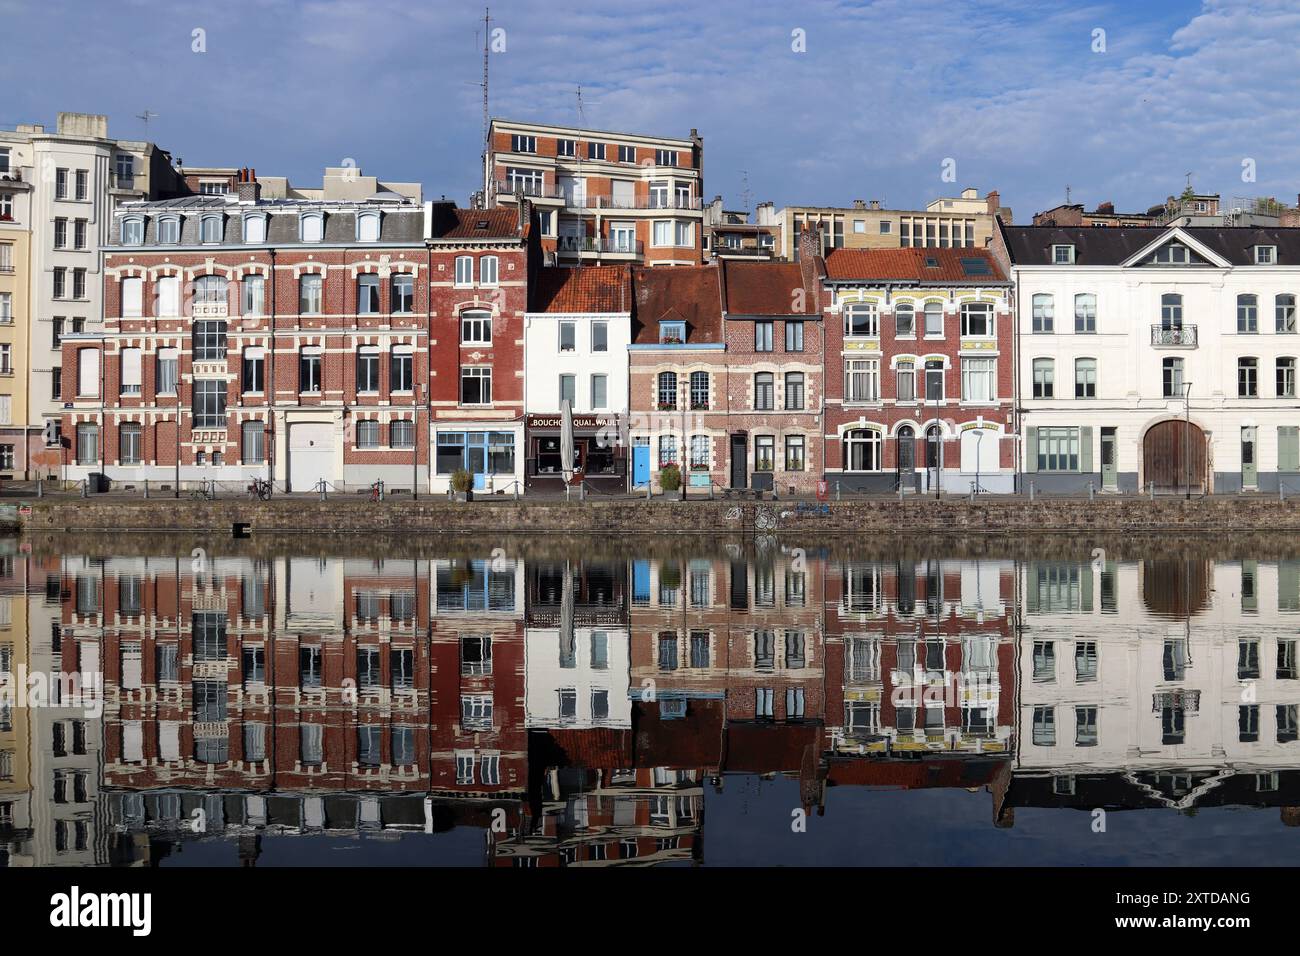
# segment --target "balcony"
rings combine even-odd
[[[564,190],[559,186],[522,180],[499,180],[494,183],[494,190],[496,195],[503,198],[521,195],[530,198],[564,199],[565,195]]]
[[[576,256],[587,254],[604,254],[638,256],[643,254],[644,242],[605,237],[570,237],[562,236],[557,239],[557,250],[561,255]]]
[[[1184,324],[1178,327],[1166,327],[1159,324],[1151,326],[1151,343],[1152,347],[1175,348],[1197,348],[1197,325]]]

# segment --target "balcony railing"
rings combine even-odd
[[[1197,346],[1197,329],[1196,325],[1185,324],[1179,327],[1167,327],[1158,324],[1151,327],[1151,345],[1157,347],[1176,347],[1193,348]]]
[[[559,185],[522,180],[500,180],[495,182],[495,193],[499,196],[522,195],[529,198],[563,199],[565,207],[587,209],[626,209],[701,210],[702,205],[700,197],[655,194],[627,196],[615,196],[611,194],[575,193]]]
[[[557,239],[557,248],[560,253],[575,255],[585,253],[596,253],[638,255],[643,253],[644,243],[640,241],[626,240],[604,237],[562,237]]]
[[[521,194],[526,197],[533,198],[563,199],[565,194],[563,189],[557,185],[524,181],[501,180],[495,182],[495,193],[500,196]]]

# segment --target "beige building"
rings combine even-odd
[[[1011,223],[1011,210],[1002,206],[999,193],[993,190],[981,199],[977,189],[967,188],[957,197],[941,197],[929,203],[924,210],[883,209],[880,200],[855,200],[850,207],[787,206],[775,213],[783,259],[797,259],[797,236],[805,228],[818,229],[826,250],[838,248],[859,249],[923,247],[930,248],[982,247],[987,245],[993,233],[995,217]]]
[[[22,157],[11,147],[0,145],[0,481],[21,477],[26,458],[28,373],[27,348],[30,299],[31,183],[24,182],[16,163]]]

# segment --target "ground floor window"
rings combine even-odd
[[[772,472],[775,467],[775,436],[755,436],[755,447],[754,470],[758,472]]]
[[[266,460],[265,455],[265,423],[261,421],[247,421],[241,425],[243,464],[264,464]]]
[[[856,429],[846,432],[843,443],[843,452],[844,470],[849,471],[880,471],[882,466],[881,451],[881,440],[879,431],[872,429]]]
[[[124,465],[139,465],[142,459],[142,426],[135,423],[126,423],[119,426],[119,462]]]
[[[1048,428],[1040,427],[1037,431],[1037,467],[1039,471],[1078,471],[1080,460],[1080,446],[1079,427],[1058,427]]]
[[[677,441],[676,436],[668,435],[660,436],[659,445],[659,465],[661,468],[678,462]]]
[[[509,432],[437,432],[435,459],[436,474],[449,475],[461,467],[472,474],[511,475],[515,473],[515,435]]]
[[[786,436],[785,443],[785,471],[803,471],[805,467],[805,441],[804,436],[798,435]]]
[[[691,437],[690,456],[690,464],[693,469],[706,469],[710,466],[711,448],[711,438],[706,435],[696,435]]]
[[[78,464],[96,464],[99,458],[98,437],[98,427],[93,423],[83,423],[77,425],[76,434],[76,455]]]
[[[15,454],[15,446],[11,444],[0,445],[0,470],[14,470]]]

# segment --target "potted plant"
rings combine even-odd
[[[679,466],[675,463],[670,462],[662,466],[659,475],[660,485],[665,493],[675,493],[680,491],[682,484],[682,478]]]
[[[454,471],[450,478],[450,483],[456,501],[467,502],[473,500],[473,476],[462,467]]]

